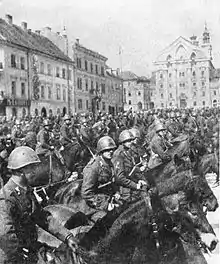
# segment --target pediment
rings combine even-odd
[[[155,62],[165,62],[165,61],[169,62],[173,60],[188,60],[192,58],[192,57],[199,58],[207,58],[204,51],[198,46],[193,45],[190,41],[183,37],[179,37],[172,43],[161,52],[157,58]]]

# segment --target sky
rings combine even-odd
[[[47,26],[51,27],[54,32],[62,31],[64,25],[66,26],[68,37],[73,41],[78,37],[81,44],[104,55],[108,58],[108,65],[114,69],[122,67],[122,70],[130,70],[139,76],[143,75],[148,76],[153,69],[153,62],[162,50],[180,36],[188,38],[194,34],[201,37],[206,22],[211,34],[213,50],[213,63],[216,68],[220,66],[220,0],[104,0],[0,0],[0,17],[4,18],[5,14],[11,14],[13,17],[13,23],[20,25],[22,21],[26,21],[32,30],[37,30]],[[121,54],[119,57],[119,47],[121,47]]]

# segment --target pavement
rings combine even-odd
[[[214,212],[209,212],[207,213],[207,217],[214,230],[219,241],[220,243],[220,232],[219,228],[220,222],[220,207]],[[210,254],[204,254],[205,257],[208,263],[209,264],[216,264],[220,263],[220,251],[219,242],[215,250]],[[214,181],[215,175],[211,174],[207,174],[207,177],[206,177],[209,184],[209,185],[213,191],[218,200],[220,206],[220,186],[216,187],[214,184]]]

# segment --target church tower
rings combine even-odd
[[[207,23],[205,23],[205,26],[204,31],[202,35],[202,42],[201,47],[205,50],[207,55],[210,59],[211,61],[212,59],[212,48],[210,36],[210,33],[207,27]]]

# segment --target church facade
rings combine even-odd
[[[219,93],[219,87],[215,85],[216,92],[213,91],[212,78],[213,72],[215,69],[212,63],[212,49],[210,35],[206,25],[202,37],[198,40],[196,36],[192,36],[189,40],[181,36],[178,38],[161,52],[154,63],[155,69],[156,81],[155,90],[156,94],[154,102],[156,108],[184,108],[189,107],[198,108],[210,106],[213,106],[213,94]]]

